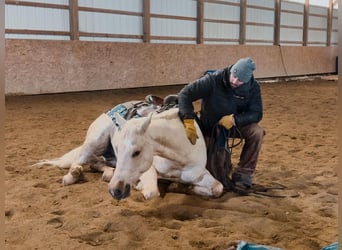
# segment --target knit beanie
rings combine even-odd
[[[242,58],[237,61],[232,67],[230,72],[240,80],[245,83],[249,82],[253,74],[253,72],[256,68],[256,64],[255,63],[251,58],[247,57],[248,58]]]

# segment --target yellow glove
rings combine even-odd
[[[185,129],[186,134],[190,142],[194,145],[196,144],[196,141],[198,137],[194,123],[194,119],[184,119],[183,122]]]
[[[234,116],[232,113],[231,115],[227,115],[222,117],[219,122],[219,125],[221,125],[227,129],[228,130],[234,126],[235,124]]]

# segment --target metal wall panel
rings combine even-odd
[[[284,10],[294,11],[298,11],[303,13],[304,11],[304,0],[301,2],[303,3],[299,3],[293,2],[294,3],[286,2],[282,2],[281,5],[281,9]]]
[[[143,28],[142,16],[123,15],[97,12],[79,11],[79,28],[80,32],[117,34],[138,35],[143,35]],[[128,1],[124,0],[107,1],[85,0],[79,0],[79,6],[86,7],[105,9],[138,12],[142,13],[142,0],[132,0]],[[142,42],[142,39],[99,37],[87,37],[81,36],[79,40],[96,41],[110,41],[114,42],[118,41],[123,42]]]
[[[274,10],[264,9],[261,8],[247,7],[246,14],[246,19],[247,23],[246,30],[246,44],[258,44],[260,45],[273,44],[274,34]],[[249,4],[269,8],[274,8],[274,1],[266,0],[258,1],[252,0],[254,1],[250,0],[246,2]],[[248,25],[249,22],[256,23],[256,25]],[[273,26],[264,26],[261,24],[271,25]],[[260,40],[258,41],[247,41],[249,40]]]
[[[151,13],[169,15],[181,16],[192,17],[197,17],[197,0],[171,0],[173,1],[167,0],[151,0],[150,5]]]
[[[8,29],[38,30],[59,31],[69,31],[69,14],[68,10],[47,8],[33,7],[20,6],[12,5],[5,5],[5,28]],[[9,34],[5,34],[5,38],[16,38],[39,39],[53,39],[62,40],[69,39],[69,37],[59,36],[33,35],[25,35]],[[61,4],[65,1],[60,1]]]
[[[156,18],[152,17],[150,23],[151,36],[163,36],[167,37],[172,36],[193,38],[193,41],[187,41],[174,39],[172,40],[151,40],[152,43],[158,42],[159,43],[184,43],[191,44],[196,43],[197,27],[196,21],[182,20],[178,19],[166,18]],[[197,18],[197,0],[175,0],[171,1],[167,0],[150,0],[150,6],[151,14],[169,15],[173,16],[190,17]]]
[[[197,0],[150,0],[151,19],[150,26],[151,36],[163,37],[182,37],[186,39],[152,39],[151,42],[162,43],[196,43],[197,29],[197,21],[183,20],[171,17],[175,16],[197,18]],[[101,41],[142,42],[143,31],[143,17],[139,16],[85,11],[79,11],[79,29],[81,33],[80,40]],[[33,7],[5,4],[5,29],[35,30],[58,31],[69,32],[69,10],[61,9]],[[203,28],[203,35],[205,39],[224,39],[220,41],[203,41],[207,43],[238,44],[234,40],[239,39],[239,24],[228,24],[227,21],[240,22],[240,6],[228,5],[216,3],[204,2],[204,19],[212,19],[218,22],[212,22],[204,21]],[[260,8],[247,7],[245,20],[256,24],[246,26],[246,38],[254,40],[273,40],[273,28],[262,24],[273,25],[274,21],[274,11],[262,9],[263,7],[274,8],[276,0],[247,0],[247,5],[260,6]],[[310,14],[308,22],[309,27],[308,42],[322,42],[325,38],[324,31],[310,30],[310,28],[327,29],[327,19],[316,15],[327,15],[327,7],[313,6],[313,3],[328,6],[329,0],[310,0]],[[85,0],[78,0],[78,6],[143,13],[143,0],[117,0],[113,1]],[[281,25],[303,27],[303,14],[288,13],[283,11],[281,15]],[[5,38],[70,40],[69,36],[43,35],[5,34]],[[289,41],[302,40],[302,32],[295,28],[281,28],[280,38]],[[282,10],[296,11],[303,13],[305,0],[299,0],[295,2],[282,1],[281,6]],[[82,36],[82,32],[141,36],[136,38],[86,37]],[[70,0],[26,0],[30,2],[68,5]],[[338,43],[337,35],[338,23],[335,17],[332,23],[332,43]],[[240,0],[225,0],[221,2],[234,3],[240,3]],[[338,10],[334,8],[334,16],[338,17]],[[165,17],[153,17],[153,14],[165,15]]]
[[[275,5],[275,1],[273,0],[247,0],[247,5],[253,5],[265,7],[274,7]]]
[[[309,8],[309,13],[312,14],[316,14],[323,15],[327,16],[328,8],[327,10],[328,6],[327,7],[323,7],[315,6],[310,5]]]
[[[240,7],[231,5],[224,5],[204,2],[204,19],[212,19],[220,21],[220,20],[225,21],[231,21],[238,22],[240,19]],[[222,23],[216,22],[218,23],[212,22],[204,22],[204,29],[203,34],[205,39],[208,38],[231,39],[239,39],[239,25],[237,24]],[[238,42],[223,41],[221,42],[209,41],[205,41],[205,44],[238,44]],[[229,2],[237,2],[235,1],[226,1]]]
[[[227,38],[234,39],[239,39],[239,25],[235,24],[214,23],[211,23],[209,22],[204,24],[204,30],[205,38],[224,38],[229,39]]]
[[[283,12],[281,14],[280,21],[281,25],[299,26],[303,26],[303,16],[304,15],[291,13]]]
[[[232,21],[239,21],[240,19],[240,10],[239,6],[225,5],[210,3],[205,3],[204,6],[204,18],[209,19],[225,20]]]
[[[327,8],[329,5],[329,0],[309,0],[309,3],[311,7],[316,6],[322,6]]]
[[[143,31],[142,30],[142,16],[129,16],[113,14],[101,13],[87,12],[79,11],[79,27],[80,31],[85,32],[105,33],[116,34],[125,34],[142,35]]]
[[[155,18],[151,18],[151,35],[154,36],[174,36],[189,37],[193,37],[196,41],[196,25],[197,25],[196,21],[187,21],[183,20],[167,19]]]
[[[255,9],[251,8],[247,8],[247,12],[246,10],[247,16],[247,22],[254,22],[266,24],[274,24],[274,11],[269,10]]]
[[[299,29],[283,28],[281,28],[280,31],[280,41],[286,41],[301,42],[303,37],[303,30]],[[291,45],[289,44],[280,42],[281,45]],[[292,44],[295,45],[301,45],[299,44]]]
[[[248,25],[246,27],[246,39],[249,40],[269,40],[269,43],[273,44],[273,32],[274,28],[273,27]],[[259,42],[255,42],[258,43],[259,45]]]
[[[309,16],[309,21],[308,19],[309,23],[309,28],[319,28],[326,29],[327,27],[327,18],[315,16]]]
[[[311,43],[320,42],[325,44],[321,44],[318,46],[325,46],[326,40],[327,34],[326,36],[326,31],[313,30],[309,30],[308,33],[308,44],[313,45],[309,43]]]

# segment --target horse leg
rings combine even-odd
[[[139,180],[140,180],[136,187],[135,186],[136,189],[141,191],[143,195],[146,200],[156,197],[160,196],[159,188],[158,187],[158,176],[155,168],[152,166],[150,169],[143,173]]]
[[[63,185],[70,185],[75,183],[83,177],[83,165],[95,160],[96,163],[96,158],[104,153],[108,146],[114,125],[112,121],[106,114],[102,114],[92,123],[88,129],[85,140],[81,148],[77,159],[71,166],[68,173],[64,176],[62,181]]]
[[[91,164],[91,169],[96,170],[94,171],[102,172],[102,181],[109,182],[111,179],[113,177],[115,168],[111,167],[106,165],[105,162],[97,162],[96,164],[92,165]]]
[[[83,175],[83,167],[80,165],[72,165],[69,170],[68,174],[64,175],[62,181],[63,185],[70,185],[76,183]]]
[[[203,196],[218,197],[222,195],[223,191],[223,185],[210,174],[208,170],[205,170],[205,171],[202,176],[198,180],[198,181],[193,183],[193,192],[196,194]]]

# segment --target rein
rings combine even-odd
[[[231,155],[234,148],[242,144],[243,140],[242,135],[240,131],[237,127],[234,127],[232,131],[233,132],[233,136],[232,137],[230,136],[231,132],[230,130],[224,130],[225,138],[226,138],[228,142],[227,141],[228,146],[227,151],[228,149]],[[231,138],[231,144],[229,144],[229,138]],[[235,139],[240,139],[236,142],[235,144]],[[237,137],[236,135],[237,133]]]
[[[251,188],[246,189],[238,187],[234,184],[230,190],[240,195],[252,195],[272,197],[275,198],[298,197],[298,193],[287,195],[283,193],[286,191],[287,187],[281,184],[276,183],[270,186],[266,186],[258,184],[253,184]],[[237,127],[233,127],[235,128],[229,130],[223,129],[224,141],[224,150],[229,153],[229,157],[231,157],[233,149],[241,144],[243,140],[241,132]],[[284,191],[280,194],[273,191]],[[229,145],[229,139],[231,139],[231,143]],[[214,128],[221,125],[217,124]],[[236,143],[235,139],[239,139]]]

